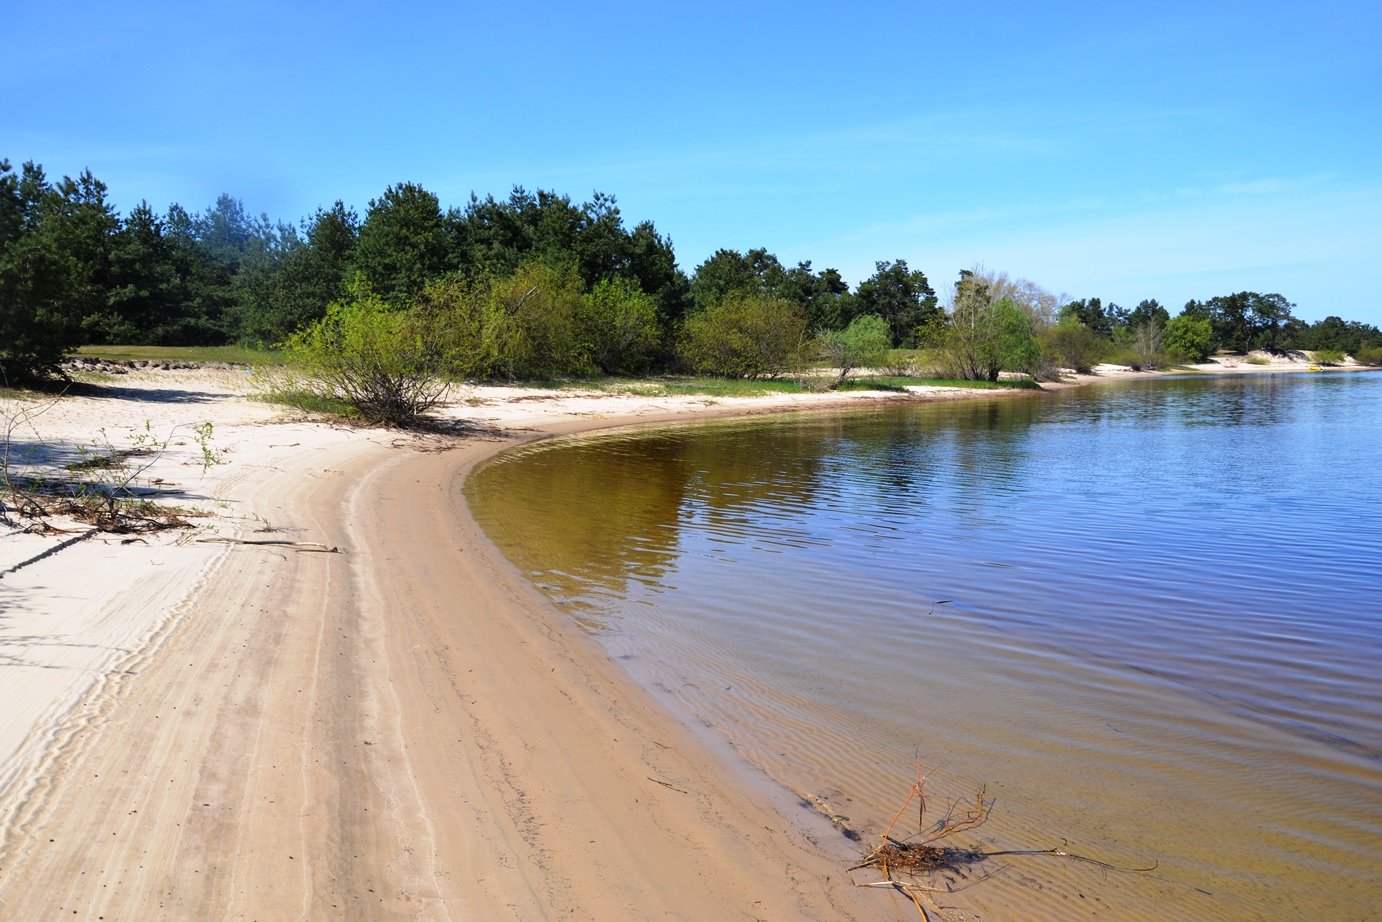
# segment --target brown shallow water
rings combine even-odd
[[[1045,856],[997,857],[938,885],[965,889],[937,898],[953,915],[1000,919],[1371,919],[1382,904],[1382,636],[1378,600],[1382,593],[1382,473],[1382,376],[1366,374],[1147,382],[1024,399],[714,423],[564,439],[509,453],[471,477],[466,492],[477,517],[512,560],[677,712],[772,780],[841,816],[867,839],[893,818],[921,762],[934,805],[985,788],[996,801],[990,822],[957,842],[993,851],[1056,848],[1140,872]]]

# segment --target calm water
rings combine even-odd
[[[936,804],[986,788],[997,801],[990,823],[961,841],[991,850],[1065,848],[1114,865],[1158,866],[1145,874],[1048,857],[993,858],[970,876],[992,875],[940,902],[989,919],[1371,919],[1382,913],[1382,456],[1382,375],[1366,373],[1165,380],[1111,384],[1036,397],[699,424],[554,441],[508,453],[471,477],[466,492],[480,521],[513,561],[682,715],[775,781],[875,835],[902,805],[920,760]]]

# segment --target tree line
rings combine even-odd
[[[53,372],[72,349],[89,344],[308,346],[337,349],[350,324],[424,331],[452,352],[449,370],[469,377],[506,378],[678,369],[735,376],[775,375],[822,354],[845,365],[890,349],[926,349],[944,374],[995,380],[1001,370],[1043,375],[1113,359],[1146,366],[1202,358],[1217,350],[1306,349],[1382,360],[1382,331],[1332,316],[1310,325],[1293,316],[1294,305],[1278,294],[1243,292],[1190,302],[1175,316],[1153,299],[1128,309],[1093,298],[1069,300],[998,272],[967,271],[939,296],[924,273],[900,259],[876,262],[874,274],[851,289],[836,269],[784,264],[768,249],[718,250],[688,274],[679,267],[671,241],[649,220],[627,227],[614,197],[599,192],[582,204],[554,191],[514,189],[506,199],[472,196],[463,206],[444,208],[436,195],[412,182],[389,186],[361,216],[339,200],[292,225],[247,213],[241,201],[225,194],[202,213],[173,204],[161,213],[143,201],[121,217],[108,200],[106,186],[88,171],[54,181],[37,164],[0,161],[0,369],[11,380]]]

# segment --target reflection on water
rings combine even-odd
[[[860,828],[885,824],[906,794],[917,754],[932,769],[933,793],[954,797],[984,782],[1000,803],[981,839],[991,848],[1049,847],[1069,838],[1072,850],[1121,865],[1159,861],[1155,874],[1112,874],[1048,859],[1022,861],[948,901],[993,918],[1366,918],[1382,900],[1382,685],[1375,677],[1382,653],[1379,619],[1382,375],[1341,375],[1157,380],[1025,398],[718,423],[564,440],[509,453],[473,476],[466,487],[474,511],[504,551],[560,604],[599,629],[603,642],[690,721],[705,727],[782,785],[823,798]]]

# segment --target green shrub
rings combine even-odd
[[[1089,373],[1101,359],[1106,345],[1093,330],[1072,317],[1066,317],[1056,324],[1048,326],[1040,332],[1040,341],[1043,355],[1058,366],[1072,369],[1080,373]]]
[[[1322,349],[1313,351],[1312,356],[1315,362],[1321,365],[1340,365],[1344,363],[1345,357],[1344,353],[1338,350],[1332,349]]]
[[[1009,298],[990,300],[984,288],[977,287],[957,295],[956,302],[947,323],[929,328],[921,334],[927,343],[934,343],[941,357],[945,376],[966,380],[997,381],[1002,370],[1032,374],[1039,370],[1041,359],[1041,346],[1034,332],[1032,318]]]
[[[303,377],[295,386],[328,405],[333,401],[345,401],[365,422],[405,427],[417,424],[421,415],[439,404],[448,388],[446,376],[452,369],[445,327],[423,312],[393,309],[362,285],[345,301],[330,304],[324,317],[290,337],[285,347]]]
[[[574,269],[559,268],[541,262],[522,265],[513,275],[489,283],[486,309],[482,327],[486,353],[494,373],[510,379],[536,379],[569,374],[590,374],[594,367],[580,334],[579,317],[581,310],[580,280]]]
[[[886,363],[891,351],[891,331],[887,322],[880,316],[869,314],[855,318],[846,329],[839,331],[826,331],[817,338],[822,357],[838,372],[835,387],[844,382],[851,372],[860,367],[876,368]]]
[[[659,344],[660,331],[654,299],[628,279],[603,279],[589,292],[581,296],[578,313],[580,335],[591,361],[605,374],[635,373],[643,370],[650,364]]]
[[[808,340],[806,315],[800,307],[768,296],[748,294],[734,295],[688,318],[684,325],[678,351],[680,358],[697,373],[734,378],[774,377],[801,367],[805,362]]]
[[[1181,314],[1168,320],[1163,329],[1162,344],[1164,349],[1171,358],[1176,361],[1197,363],[1206,361],[1213,352],[1213,328],[1209,320]]]
[[[1354,354],[1355,360],[1362,364],[1372,366],[1382,366],[1382,347],[1370,347],[1357,350]]]

